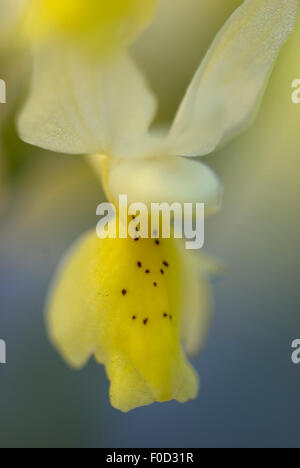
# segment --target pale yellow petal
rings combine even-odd
[[[51,44],[51,46],[39,48],[35,55],[34,74],[30,95],[20,115],[18,125],[21,138],[28,143],[57,152],[76,154],[88,154],[98,152],[116,156],[131,152],[127,149],[145,137],[156,110],[156,101],[142,75],[128,56],[123,53],[104,58],[97,58],[79,49]]]
[[[175,202],[182,204],[187,203],[204,203],[207,214],[214,212],[220,207],[222,195],[222,186],[216,174],[206,165],[196,161],[178,157],[140,159],[105,159],[96,155],[91,158],[95,168],[102,179],[108,195],[117,205],[119,194],[128,195],[128,203],[143,202],[151,209],[151,203],[166,203],[171,204]]]
[[[206,256],[186,250],[182,241],[178,241],[177,246],[181,256],[182,270],[181,268],[182,277],[181,286],[183,290],[182,301],[182,316],[181,333],[182,341],[185,351],[190,355],[195,356],[204,346],[207,338],[209,327],[211,322],[213,306],[213,296],[209,278],[212,274],[216,274],[217,267],[214,263],[209,261]]]
[[[280,49],[294,28],[299,0],[245,0],[242,5],[234,13],[219,33],[194,78],[181,105],[170,134],[170,143],[173,147],[173,153],[189,156],[198,156],[210,153],[246,128],[252,121],[255,116]]]

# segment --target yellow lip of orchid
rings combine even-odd
[[[97,50],[110,49],[126,45],[150,22],[156,10],[157,0],[75,0],[28,0],[24,10],[25,16],[23,27],[25,35],[30,42],[40,42],[60,35],[66,39],[76,40],[78,43],[90,39],[89,47],[93,47]]]
[[[298,9],[298,0],[245,0],[221,30],[191,83],[170,131],[163,138],[154,136],[149,130],[156,110],[156,101],[144,78],[128,55],[121,54],[93,60],[72,48],[38,50],[35,59],[35,71],[31,94],[19,120],[19,131],[25,141],[51,150],[76,154],[96,154],[91,160],[104,181],[106,192],[113,200],[119,192],[128,194],[130,200],[148,203],[152,201],[204,201],[213,209],[220,203],[220,184],[213,172],[205,165],[188,157],[208,154],[240,132],[253,120],[280,49],[293,29]],[[176,400],[184,401],[196,397],[198,385],[196,375],[186,360],[181,344],[191,353],[197,351],[205,329],[210,301],[204,271],[196,267],[187,254],[183,255],[171,239],[156,244],[153,240],[111,239],[101,240],[90,233],[79,242],[63,264],[56,278],[48,303],[48,321],[51,338],[66,360],[75,367],[80,367],[93,355],[105,366],[111,382],[111,399],[114,406],[124,411],[156,401]],[[199,271],[202,278],[201,289],[197,286]],[[101,154],[105,154],[107,159],[104,165]]]
[[[140,239],[138,243],[131,239],[99,239],[94,232],[90,232],[78,243],[64,262],[57,276],[50,297],[47,314],[51,339],[72,366],[81,367],[93,354],[97,361],[105,365],[111,384],[110,395],[113,406],[123,411],[128,411],[136,407],[157,401],[161,402],[173,399],[183,402],[196,397],[198,389],[198,379],[195,372],[187,362],[180,343],[181,337],[182,303],[184,299],[180,254],[174,242],[170,240],[163,240],[158,243],[151,239]]]

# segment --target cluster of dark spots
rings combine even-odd
[[[127,290],[125,289],[122,290],[122,294],[124,297],[127,293]]]
[[[168,318],[168,316],[171,322],[173,318],[173,317],[170,313],[170,315],[166,313],[164,313],[163,316],[164,318]]]
[[[147,324],[149,320],[148,318],[144,318],[146,319],[142,319],[144,320],[142,321],[144,325],[148,325]],[[137,316],[135,315],[134,316],[133,314],[132,319],[134,322],[137,318]]]

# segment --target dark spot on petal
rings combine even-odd
[[[169,314],[165,313],[162,315],[166,318],[169,316],[167,315]]]
[[[137,238],[134,238],[134,241],[139,241],[139,237],[135,237]]]
[[[158,245],[160,245],[160,241],[159,240],[155,240],[155,244]]]
[[[151,271],[147,269],[145,272],[147,274],[151,273],[149,272]]]
[[[137,264],[140,269],[142,267],[142,263],[139,261],[138,260]]]
[[[148,321],[148,318],[147,318],[143,320],[144,325],[147,325]]]
[[[173,317],[171,316],[173,315],[170,315],[170,319],[171,321]]]
[[[164,273],[164,270],[162,269],[161,268],[160,272],[163,276]]]
[[[163,261],[163,265],[166,267],[169,267],[169,263],[165,261]]]
[[[153,283],[155,287],[157,287],[157,283],[155,282]]]
[[[136,320],[136,316],[134,316],[133,315],[132,320]]]
[[[122,291],[122,295],[125,296],[127,294],[127,290],[123,289]]]

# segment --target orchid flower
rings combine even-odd
[[[87,155],[101,178],[108,199],[115,203],[119,194],[127,194],[130,202],[204,202],[209,213],[215,211],[220,205],[221,185],[211,169],[192,157],[206,155],[216,150],[243,131],[254,119],[280,49],[294,28],[298,5],[298,0],[245,0],[229,19],[217,36],[189,87],[171,127],[164,132],[156,132],[152,125],[157,107],[156,99],[141,72],[127,53],[120,50],[98,56],[86,54],[81,48],[44,46],[36,51],[31,93],[19,119],[19,132],[24,141],[57,152]],[[47,313],[50,337],[68,363],[76,368],[82,367],[92,355],[104,365],[111,383],[110,394],[112,405],[124,412],[157,401],[161,402],[173,399],[183,402],[196,397],[198,390],[198,377],[185,356],[197,351],[205,333],[207,313],[211,299],[207,279],[210,265],[186,251],[173,239],[138,239],[100,239],[92,231],[81,238],[62,262],[49,295]]]

